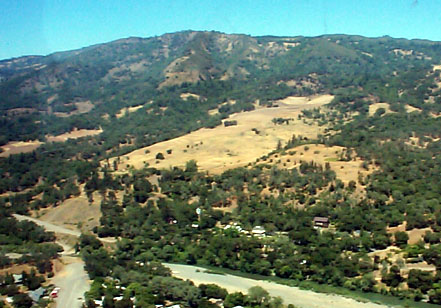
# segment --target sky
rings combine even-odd
[[[55,52],[76,49],[131,36],[150,37],[183,30],[213,30],[228,33],[241,33],[255,36],[264,35],[291,36],[315,36],[325,34],[356,34],[371,37],[388,36],[412,39],[415,38],[441,41],[441,0],[265,0],[141,0],[137,1],[127,0],[0,0],[0,59],[4,59],[27,55],[45,55]]]

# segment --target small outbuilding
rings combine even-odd
[[[316,216],[313,220],[314,226],[315,227],[323,228],[327,228],[329,225],[329,218],[325,217]]]
[[[33,291],[31,291],[28,293],[29,297],[33,300],[33,302],[37,303],[44,294],[45,293],[45,289],[41,287],[39,287],[39,288]]]
[[[251,233],[255,236],[260,237],[265,237],[266,233],[265,229],[263,228],[265,227],[260,226],[256,226],[252,229]]]

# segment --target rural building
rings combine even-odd
[[[265,237],[266,233],[265,235],[266,232],[264,228],[265,227],[260,226],[256,226],[252,229],[251,233],[256,236],[261,237]]]
[[[22,284],[23,279],[23,275],[21,274],[13,274],[14,283],[17,284]]]
[[[314,227],[327,228],[329,225],[329,218],[325,217],[321,217],[317,216],[313,218]]]
[[[31,291],[28,293],[29,297],[33,300],[33,302],[37,303],[44,294],[45,293],[45,289],[41,287],[39,287],[39,288],[33,291]]]

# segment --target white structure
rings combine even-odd
[[[265,229],[263,228],[265,227],[260,226],[256,226],[252,229],[251,233],[255,236],[261,237],[265,237],[266,233]]]

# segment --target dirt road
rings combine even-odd
[[[13,215],[16,219],[20,221],[25,220],[31,221],[43,227],[48,231],[52,232],[57,233],[72,235],[76,237],[78,237],[82,234],[78,231],[75,231],[46,222],[27,216],[17,214],[13,214]]]
[[[306,308],[351,308],[355,307],[360,308],[386,308],[387,306],[371,303],[364,303],[358,302],[352,299],[337,295],[326,294],[309,291],[265,281],[256,280],[230,275],[209,274],[204,272],[206,269],[193,266],[172,264],[163,264],[172,270],[174,276],[183,279],[189,279],[198,285],[202,283],[213,283],[225,288],[230,292],[234,292],[239,291],[245,293],[253,286],[260,286],[269,292],[273,296],[280,296],[283,300],[285,304],[293,304],[297,307]]]
[[[80,258],[63,256],[63,261],[68,263],[61,272],[57,274],[53,281],[56,286],[60,288],[56,302],[58,308],[80,308],[84,300],[84,293],[89,290],[90,285],[88,276],[84,268],[84,263]]]
[[[46,231],[50,231],[55,233],[71,235],[77,237],[81,236],[81,232],[77,230],[73,230],[47,222],[34,218],[27,216],[17,214],[13,214],[13,215],[16,219],[20,221],[25,220],[31,221],[45,228]],[[117,239],[111,238],[98,238],[100,241],[108,243],[115,243]]]
[[[60,289],[56,303],[58,308],[80,308],[84,300],[84,293],[89,290],[90,284],[88,276],[84,268],[84,263],[80,257],[68,255],[73,252],[73,248],[65,243],[57,241],[64,249],[61,259],[62,263],[65,264],[61,272],[57,273],[52,282]],[[59,234],[66,234],[78,237],[82,234],[78,231],[69,229],[23,215],[14,214],[15,218],[20,221],[25,220],[31,221],[45,228],[46,231],[50,231]],[[110,240],[108,239],[103,239],[103,241]]]

